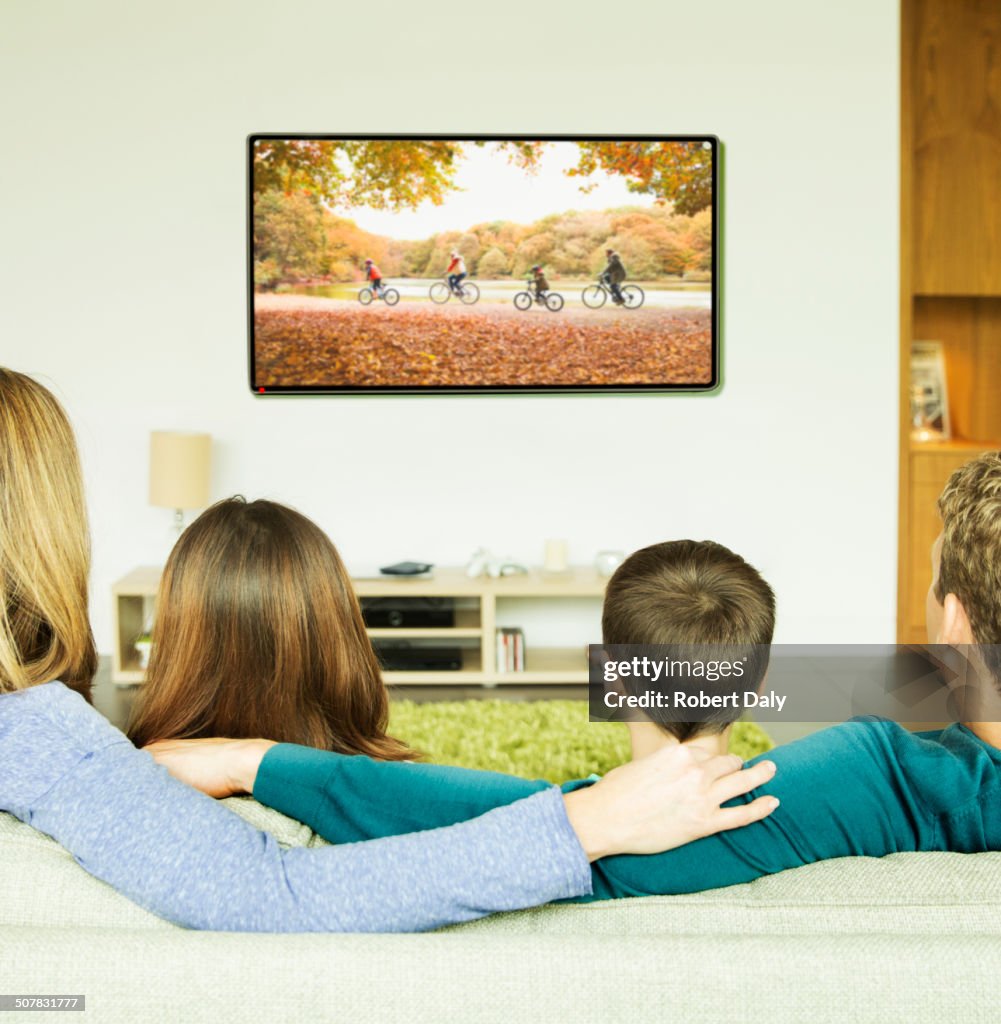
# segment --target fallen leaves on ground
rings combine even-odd
[[[301,306],[256,311],[256,383],[260,386],[391,387],[438,386],[659,385],[708,383],[711,378],[711,319],[708,311],[690,309],[568,310],[555,314],[539,308],[524,313],[500,304],[435,307],[417,303],[367,308],[329,303],[325,308]]]

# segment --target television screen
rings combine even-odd
[[[717,384],[717,140],[712,137],[511,136],[499,137],[267,135],[249,137],[250,383],[255,393],[322,392],[709,390]]]

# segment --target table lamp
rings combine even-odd
[[[184,528],[184,510],[203,508],[209,504],[211,456],[211,435],[204,433],[165,431],[152,431],[150,437],[150,472],[149,503],[154,506],[175,509],[174,525],[179,534]]]

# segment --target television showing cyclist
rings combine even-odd
[[[708,138],[497,138],[455,139],[253,136],[252,145],[251,229],[253,265],[252,377],[256,391],[574,388],[709,388],[716,381],[714,179],[715,141]]]

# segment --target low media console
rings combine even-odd
[[[596,628],[606,580],[590,567],[577,567],[556,575],[534,570],[522,576],[469,578],[463,567],[437,567],[431,576],[356,578],[352,581],[364,611],[368,633],[376,646],[391,645],[392,660],[385,663],[384,679],[391,684],[468,685],[587,683],[586,645],[597,640]],[[113,680],[118,684],[141,683],[144,676],[133,644],[153,614],[160,570],[154,566],[135,570],[113,585]],[[497,662],[496,628],[523,624],[517,618],[527,606],[536,609],[539,603],[555,617],[581,623],[572,644],[549,645],[533,637],[539,630],[526,630],[524,671],[503,671]],[[399,657],[400,650],[408,650],[409,669]]]

